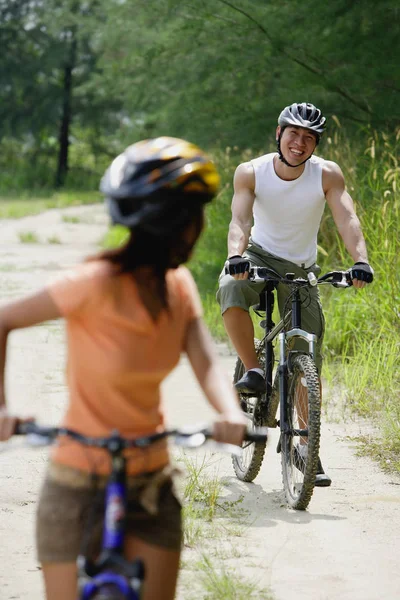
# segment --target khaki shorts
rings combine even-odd
[[[228,308],[237,307],[249,311],[250,307],[259,304],[259,294],[264,287],[264,283],[256,283],[245,280],[236,280],[229,275],[225,275],[223,270],[219,279],[219,288],[217,292],[217,300],[220,305],[222,315]],[[300,291],[302,302],[301,316],[303,329],[310,333],[314,333],[318,337],[315,361],[319,372],[321,372],[323,357],[321,351],[325,328],[325,320],[320,300],[318,287],[309,287]],[[291,262],[268,253],[250,239],[249,246],[243,254],[244,257],[248,258],[252,266],[259,266],[271,268],[282,276],[290,272],[295,273],[296,277],[307,277],[308,272],[314,272],[317,276],[320,272],[320,267],[315,264],[307,268],[303,268]],[[281,316],[291,289],[286,285],[280,284],[277,289],[277,296],[279,309]],[[294,349],[302,351],[308,351],[308,343],[302,340],[295,340]]]
[[[42,563],[57,562],[75,562],[78,555],[83,552],[92,559],[98,555],[101,546],[104,512],[104,490],[105,478],[100,478],[95,486],[90,475],[63,465],[51,463],[41,491],[37,512],[36,539],[38,560]],[[176,551],[180,551],[182,540],[181,505],[174,488],[174,475],[170,468],[155,472],[128,478],[126,534],[139,538],[149,544]]]

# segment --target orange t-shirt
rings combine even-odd
[[[105,436],[115,429],[125,436],[140,436],[163,429],[164,418],[160,403],[160,384],[177,364],[184,345],[188,323],[202,314],[201,303],[196,286],[189,271],[184,267],[168,271],[166,277],[168,310],[162,310],[156,321],[152,319],[140,298],[134,279],[131,274],[116,274],[113,265],[104,259],[84,263],[60,276],[48,285],[48,291],[66,321],[68,350],[67,369],[67,380],[69,391],[69,403],[61,424],[89,436]],[[104,473],[109,472],[109,458],[105,451],[86,447],[63,438],[51,453],[53,461],[83,470]],[[132,449],[128,451],[128,473],[133,474],[157,470],[168,463],[167,443],[162,441],[146,449]]]

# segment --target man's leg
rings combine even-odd
[[[235,385],[236,389],[240,392],[259,394],[264,393],[266,388],[265,380],[256,353],[254,345],[254,327],[249,312],[249,307],[258,304],[260,292],[264,284],[255,284],[246,280],[236,280],[229,275],[221,274],[217,295],[217,299],[221,307],[225,328],[234,347],[245,367],[246,371],[244,375]]]
[[[249,313],[241,308],[235,307],[230,307],[223,314],[224,325],[227,333],[237,353],[241,359],[244,365],[246,370],[257,368],[261,368],[256,353],[254,345],[254,328],[252,320]]]

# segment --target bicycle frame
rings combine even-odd
[[[308,342],[310,355],[314,358],[315,354],[315,348],[317,341],[317,335],[308,333],[301,328],[301,304],[300,291],[298,287],[294,285],[291,311],[287,314],[283,316],[276,326],[273,322],[272,317],[274,302],[274,290],[276,287],[276,282],[267,280],[264,292],[265,296],[260,308],[261,310],[265,308],[265,313],[266,317],[264,322],[265,334],[264,340],[266,361],[265,374],[267,391],[266,396],[268,402],[272,393],[272,379],[274,363],[273,341],[277,336],[279,340],[279,364],[278,368],[279,384],[280,418],[279,425],[283,434],[289,430],[286,412],[287,384],[288,360],[291,352],[287,353],[287,343],[289,339],[300,338]],[[291,317],[291,326],[288,331],[282,332],[287,323]],[[296,433],[306,436],[308,431],[303,430]],[[280,444],[278,444],[278,452],[280,449]]]
[[[292,339],[298,338],[302,339],[308,343],[308,352],[314,360],[317,340],[317,336],[302,329],[301,324],[301,309],[300,286],[305,285],[331,284],[335,287],[348,287],[352,285],[349,273],[341,271],[334,271],[327,273],[318,279],[313,273],[308,273],[308,280],[300,278],[296,280],[293,273],[287,273],[285,277],[280,276],[270,269],[262,267],[254,267],[250,269],[250,280],[266,283],[265,287],[260,296],[260,304],[255,310],[264,310],[266,319],[260,323],[265,330],[265,335],[263,339],[265,347],[265,360],[266,398],[268,403],[271,397],[273,385],[272,378],[274,364],[273,341],[277,336],[279,340],[279,364],[278,368],[279,384],[280,419],[279,425],[282,432],[288,432],[288,427],[285,409],[287,394],[287,374],[290,367],[290,349],[287,353],[287,342]],[[292,293],[291,310],[281,318],[278,324],[274,324],[272,318],[274,303],[274,291],[279,282],[292,285]],[[297,435],[307,435],[307,431],[298,431]],[[281,331],[288,326],[291,320],[290,328],[286,331]]]
[[[113,440],[109,442],[108,449],[111,455],[111,473],[106,486],[105,497],[104,527],[101,552],[94,564],[81,554],[77,559],[78,571],[78,586],[81,600],[90,600],[97,591],[106,585],[115,585],[128,600],[138,600],[141,586],[145,575],[144,564],[139,558],[132,563],[127,561],[123,556],[123,549],[125,530],[124,524],[126,515],[126,460],[122,453],[124,448],[119,436],[115,435]]]

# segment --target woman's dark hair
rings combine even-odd
[[[130,228],[131,236],[126,245],[116,250],[103,252],[100,257],[118,266],[117,273],[134,273],[140,267],[150,267],[157,281],[161,300],[166,307],[167,300],[165,276],[168,269],[175,268],[187,261],[203,226],[203,206],[214,198],[219,188],[220,178],[213,162],[199,147],[182,139],[164,136],[153,139],[143,140],[131,145],[115,158],[102,177],[100,188],[104,195],[112,223]]]
[[[192,208],[179,224],[179,227],[175,227],[168,232],[155,232],[139,225],[131,229],[128,241],[122,246],[118,248],[104,251],[88,260],[95,260],[99,259],[106,260],[117,266],[117,274],[130,273],[134,276],[137,269],[141,267],[151,267],[158,285],[158,290],[164,307],[168,307],[165,277],[167,270],[176,268],[188,260],[195,244],[203,228],[204,221],[203,206],[199,204],[196,212]],[[184,239],[184,234],[190,229],[190,242]]]

